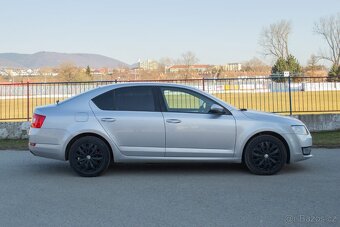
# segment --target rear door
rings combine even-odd
[[[165,152],[165,128],[162,113],[160,112],[159,103],[152,86],[132,86],[130,87],[124,87],[115,89],[98,96],[92,100],[94,104],[91,105],[95,115],[102,126],[119,148],[124,155],[133,156],[164,156]]]
[[[210,113],[210,106],[217,103],[210,99],[194,91],[187,89],[172,87],[161,87],[160,91],[163,98],[165,110],[163,112],[166,130],[166,156],[175,157],[229,157],[234,155],[235,137],[236,131],[235,120],[228,110],[222,115]]]

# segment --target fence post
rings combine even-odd
[[[202,81],[202,86],[203,84],[202,90],[205,91],[205,78],[203,76]]]
[[[29,94],[30,96],[29,91],[29,82],[28,80],[26,85],[27,91],[27,121],[29,121],[30,112],[29,109],[30,111],[29,98]]]
[[[292,100],[291,85],[291,77],[289,74],[288,79],[289,93],[289,106],[290,104],[289,108],[291,109],[289,109],[290,115],[291,117],[292,113]]]

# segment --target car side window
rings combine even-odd
[[[117,111],[156,111],[156,107],[153,92],[153,88],[151,87],[135,86],[137,87],[126,87],[114,89],[98,96],[91,100],[96,104],[96,106],[102,110]]]
[[[196,113],[205,113],[205,114],[209,113],[211,107],[215,102],[195,92],[189,90],[178,88],[174,88],[163,87],[161,90],[165,103],[168,112],[173,112]]]
[[[109,91],[97,96],[94,98],[92,100],[97,107],[102,110],[106,110],[110,111],[114,110],[114,102],[113,104],[114,98],[114,90],[111,90]]]
[[[137,86],[135,87],[127,87],[115,89],[114,96],[114,109],[120,111],[156,111],[156,107],[153,92],[152,87],[149,87]]]

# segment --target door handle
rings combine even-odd
[[[181,123],[181,120],[177,119],[167,119],[166,122],[169,123]]]
[[[106,122],[114,122],[117,120],[114,118],[101,118],[101,121]]]

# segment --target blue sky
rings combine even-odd
[[[0,0],[0,52],[34,53],[40,51],[52,51],[70,53],[96,53],[115,58],[130,64],[135,62],[139,59],[153,59],[157,60],[163,57],[179,58],[185,51],[191,51],[195,53],[202,63],[215,64],[221,64],[229,62],[242,62],[255,56],[270,62],[270,58],[263,58],[258,42],[261,31],[265,26],[283,19],[291,21],[293,28],[293,32],[290,38],[290,50],[298,59],[304,65],[311,54],[316,53],[324,47],[322,39],[313,33],[313,24],[321,17],[333,15],[340,11],[340,0],[283,0],[279,1],[271,0],[239,0],[235,1],[223,0],[126,0],[122,1],[108,0],[7,0]]]

